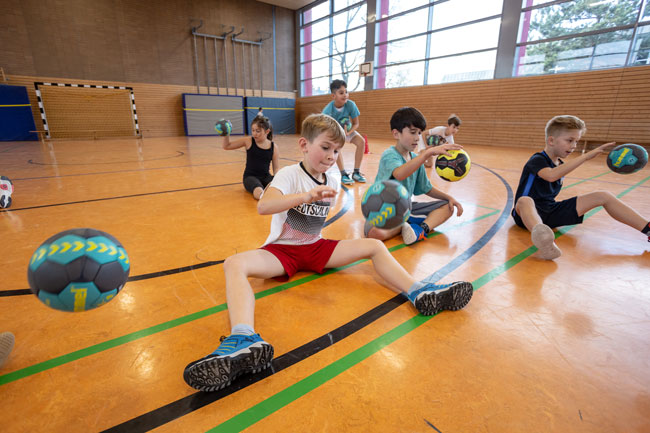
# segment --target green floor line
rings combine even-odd
[[[600,174],[581,180],[569,185],[562,188],[562,189],[566,189],[580,184],[594,179],[613,172],[609,171],[607,171]]]
[[[304,395],[329,381],[415,329],[435,316],[424,316],[418,315],[404,322],[386,333],[301,380],[211,429],[207,431],[211,433],[224,432],[238,432],[254,424],[291,403]],[[488,272],[473,282],[474,288],[476,290],[514,266],[538,250],[534,247],[530,247],[501,265]],[[650,175],[616,196],[620,198],[650,179]],[[601,209],[600,207],[592,210],[585,215],[585,220]],[[572,229],[575,225],[565,227],[560,234],[556,234],[556,238]]]
[[[190,314],[109,340],[20,369],[0,376],[0,386],[25,378],[30,376],[98,353],[184,324],[227,310],[227,303],[219,305]],[[369,260],[365,259],[337,268],[331,268],[321,274],[313,274],[268,289],[254,294],[257,300],[268,296],[315,280],[351,267]],[[494,211],[450,227],[449,231],[474,223],[497,213],[499,211]],[[407,247],[403,243],[388,249],[392,252]],[[428,236],[433,237],[444,233],[436,231]]]

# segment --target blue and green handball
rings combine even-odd
[[[215,125],[215,131],[221,136],[228,136],[231,134],[232,130],[232,123],[228,120],[224,119],[220,119]]]
[[[427,145],[430,146],[437,146],[446,143],[446,139],[443,137],[439,135],[431,135],[427,137]]]
[[[370,224],[378,228],[386,229],[390,230],[400,226],[407,220],[410,215],[410,203],[408,191],[403,185],[396,181],[392,180],[377,182],[370,186],[364,195],[361,203],[363,215]]]
[[[344,129],[344,130],[347,134],[352,128],[352,122],[350,118],[348,117],[342,117],[339,122]]]
[[[31,290],[45,305],[58,310],[76,312],[94,309],[112,300],[121,290],[127,281],[130,270],[129,258],[122,244],[110,234],[90,228],[78,228],[61,232],[49,238],[38,247],[32,256],[28,268],[28,279]]]
[[[628,143],[614,147],[610,152],[607,159],[607,166],[613,171],[620,174],[630,174],[638,171],[645,167],[648,160],[648,152],[641,146],[636,144]]]

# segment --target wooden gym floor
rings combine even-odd
[[[229,329],[221,264],[228,255],[258,247],[268,235],[270,217],[256,214],[256,203],[240,184],[246,154],[242,151],[224,151],[216,138],[174,138],[0,143],[0,173],[14,180],[13,207],[0,211],[2,266],[0,282],[0,331],[13,331],[17,343],[7,363],[0,370],[1,432],[142,432],[250,431],[265,432],[650,432],[650,244],[636,231],[613,221],[602,209],[590,213],[583,225],[561,229],[558,243],[565,254],[553,263],[534,259],[529,234],[514,226],[509,214],[521,167],[534,150],[475,146],[464,142],[474,164],[468,177],[457,183],[444,183],[433,174],[433,183],[461,200],[466,213],[447,222],[428,240],[405,248],[398,237],[386,243],[398,261],[419,279],[472,281],[477,289],[470,304],[461,311],[425,318],[384,286],[367,261],[320,275],[300,273],[285,285],[269,279],[251,281],[257,294],[256,330],[276,348],[273,372],[243,378],[221,393],[198,393],[182,381],[184,365],[212,351]],[[47,308],[27,291],[26,265],[37,246],[53,234],[75,227],[94,227],[116,236],[128,251],[132,265],[130,280],[117,298],[101,308],[83,313],[64,313]],[[565,179],[562,198],[603,188],[619,196],[645,216],[650,216],[650,169],[626,177],[609,172],[602,156],[580,167]],[[323,235],[336,239],[361,237],[363,224],[359,201],[367,186],[357,183],[341,193]],[[361,169],[373,180],[381,153],[391,141],[371,140],[371,151]],[[301,159],[294,136],[277,137],[283,166]],[[352,163],[353,149],[349,144],[343,152],[349,167]]]

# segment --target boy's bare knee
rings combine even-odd
[[[364,242],[361,244],[363,249],[366,251],[368,256],[371,256],[381,251],[386,248],[384,243],[380,240],[375,238],[366,238],[361,240]]]
[[[521,210],[528,208],[531,209],[535,208],[535,204],[534,200],[530,197],[526,196],[521,196],[518,200],[515,206],[515,208],[519,214]]]
[[[613,199],[616,199],[616,196],[612,193],[610,191],[600,190],[596,192],[603,201],[604,202],[609,201]]]
[[[224,273],[241,272],[245,271],[244,270],[244,262],[239,254],[227,257],[223,264]]]

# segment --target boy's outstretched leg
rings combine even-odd
[[[609,215],[616,220],[640,231],[649,237],[647,241],[650,241],[650,224],[648,220],[608,191],[597,191],[586,194],[577,197],[576,206],[577,213],[581,216],[590,210],[602,205]]]
[[[376,271],[382,278],[388,282],[391,290],[406,295],[420,313],[424,315],[433,315],[443,310],[450,310],[454,311],[463,308],[470,300],[473,294],[473,287],[471,283],[461,281],[443,285],[439,285],[422,281],[416,281],[393,257],[382,242],[374,239],[341,240],[334,250],[326,266],[327,268],[343,266],[358,260],[366,258],[371,260]]]
[[[234,379],[243,374],[258,372],[270,366],[274,353],[273,347],[254,332],[254,294],[247,277],[270,278],[284,274],[284,269],[278,259],[266,250],[253,250],[230,257],[224,263],[224,270],[226,278],[226,290],[230,322],[232,326],[230,337],[221,337],[221,343],[215,351],[204,357],[187,365],[184,371],[184,380],[193,388],[203,391],[214,391],[228,386]]]

